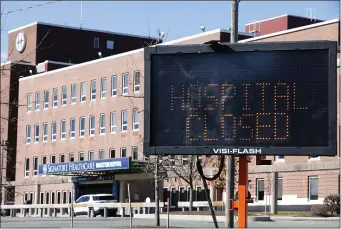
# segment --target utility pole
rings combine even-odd
[[[158,228],[160,225],[160,216],[159,199],[159,156],[156,156],[155,172],[154,176],[155,182],[155,220],[156,220],[155,224]]]
[[[236,156],[232,155],[227,157],[226,176],[226,189],[225,216],[225,227],[228,228],[234,228],[234,212],[232,200],[234,199],[234,195],[235,167],[235,157]],[[238,42],[238,5],[240,0],[232,0],[231,11],[231,21],[230,42],[234,43]]]

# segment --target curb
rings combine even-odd
[[[301,217],[273,216],[275,217],[269,216],[248,216],[248,219],[252,221],[265,222],[269,222],[277,220],[302,221],[340,221],[340,217]],[[171,220],[188,220],[207,221],[212,221],[212,216],[210,215],[170,215],[169,218]],[[135,213],[134,218],[145,219],[153,219],[155,216],[152,214],[136,214]],[[217,221],[220,222],[225,222],[225,216],[216,216]],[[159,219],[167,219],[167,215],[161,214]],[[236,215],[235,220],[239,219]]]

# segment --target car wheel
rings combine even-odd
[[[90,208],[89,212],[90,210],[89,215],[91,217],[95,217],[95,213],[93,208]]]

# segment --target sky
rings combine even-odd
[[[229,29],[231,20],[231,1],[225,1],[117,1],[60,1],[38,7],[27,9],[26,8],[48,2],[40,1],[1,1],[1,62],[6,61],[8,45],[8,30],[14,29],[21,26],[37,21],[70,26],[80,26],[81,18],[81,7],[82,9],[82,22],[83,28],[88,28],[140,35],[151,36],[157,36],[157,31],[159,30],[166,33],[166,40],[171,40],[200,33],[200,26],[204,25],[207,31],[220,28],[225,29]],[[255,21],[261,20],[286,14],[290,14],[300,16],[307,16],[307,8],[315,9],[315,18],[319,19],[328,20],[339,18],[340,6],[338,0],[312,1],[250,1],[241,1],[239,5],[239,31],[245,31],[245,24]],[[5,13],[18,10],[17,12]]]

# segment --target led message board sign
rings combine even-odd
[[[298,42],[223,44],[214,47],[210,45],[162,46],[146,48],[145,53],[145,128],[144,150],[145,154],[247,154],[284,155],[336,155],[337,111],[336,96],[336,42],[326,41]]]

